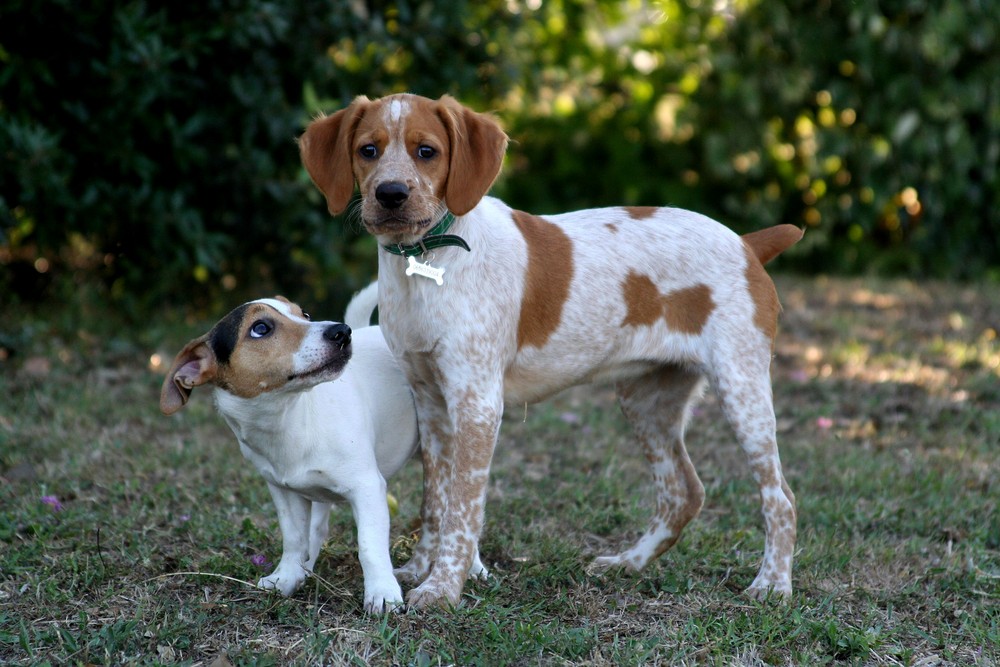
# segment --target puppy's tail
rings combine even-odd
[[[378,303],[378,284],[377,280],[354,295],[346,308],[343,322],[353,329],[358,329],[370,326],[372,315]]]

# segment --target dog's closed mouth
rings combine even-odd
[[[374,232],[382,233],[405,232],[416,234],[420,234],[422,230],[429,228],[432,224],[432,220],[429,217],[421,220],[409,220],[395,216],[387,216],[387,217],[367,223],[370,229]]]
[[[296,380],[307,380],[312,378],[329,374],[341,372],[350,359],[351,355],[350,346],[344,348],[346,353],[323,364],[315,368],[300,373],[289,375],[287,380],[290,382]]]

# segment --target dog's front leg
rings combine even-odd
[[[356,525],[359,555],[364,577],[364,610],[369,613],[381,613],[403,603],[402,592],[393,572],[389,549],[390,537],[390,518],[386,495],[386,484],[381,475],[375,474],[369,479],[359,480],[359,486],[351,496],[351,503]]]
[[[258,587],[271,590],[278,590],[282,595],[291,596],[303,583],[308,573],[307,566],[310,562],[309,545],[309,535],[311,502],[298,494],[269,483],[268,486],[277,512],[279,524],[282,534],[283,550],[281,558],[275,570],[269,575],[260,579],[257,583]]]
[[[408,602],[412,607],[422,608],[434,605],[458,605],[465,581],[478,554],[478,543],[482,528],[490,467],[499,431],[503,408],[502,387],[499,381],[493,386],[483,377],[469,386],[445,388],[449,417],[454,426],[454,436],[452,441],[450,474],[447,479],[447,501],[445,505],[437,556],[429,576],[420,586],[409,593]]]
[[[313,501],[311,505],[309,535],[309,557],[305,566],[307,571],[312,572],[319,554],[329,535],[329,518],[333,504]]]
[[[420,537],[408,562],[396,570],[395,574],[399,581],[414,586],[423,582],[429,574],[438,554],[438,547],[441,525],[447,504],[447,487],[451,472],[451,456],[453,431],[444,400],[436,388],[418,382],[413,388],[421,437],[421,455],[423,467],[423,492],[421,512],[421,528]]]

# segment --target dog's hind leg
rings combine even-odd
[[[472,564],[468,573],[468,579],[475,580],[484,580],[488,579],[490,575],[489,571],[482,562],[478,547],[474,555]]]
[[[330,503],[312,502],[310,514],[309,543],[309,558],[304,566],[309,572],[313,571],[318,556],[329,534],[329,517],[332,505]]]
[[[776,424],[769,370],[770,350],[759,353],[745,349],[721,354],[715,363],[713,381],[724,411],[736,434],[759,488],[765,525],[765,545],[762,565],[756,577],[745,593],[760,600],[771,592],[783,596],[791,594],[791,575],[793,554],[796,540],[796,506],[794,496],[783,476],[776,439]]]
[[[616,566],[637,571],[674,545],[688,522],[699,514],[704,500],[704,488],[688,456],[683,439],[689,404],[701,392],[702,378],[698,372],[681,366],[668,366],[636,379],[622,382],[618,386],[619,399],[623,412],[630,423],[650,465],[656,489],[656,509],[649,528],[632,547],[616,555],[598,557],[591,568],[599,571]]]

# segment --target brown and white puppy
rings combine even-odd
[[[747,592],[754,597],[789,594],[796,532],[795,501],[779,462],[769,370],[780,302],[762,265],[802,238],[800,229],[785,224],[741,237],[708,217],[674,208],[616,207],[540,217],[516,210],[486,194],[500,168],[508,138],[492,118],[465,108],[449,97],[434,100],[403,94],[375,100],[360,97],[345,109],[311,123],[300,142],[303,161],[334,214],[346,209],[357,183],[361,192],[360,218],[379,243],[380,319],[384,335],[413,387],[417,405],[425,475],[422,537],[412,559],[396,575],[421,585],[407,595],[411,607],[457,602],[482,529],[488,475],[505,403],[519,405],[546,397],[573,384],[604,380],[617,383],[620,402],[651,465],[658,500],[651,526],[632,548],[596,559],[597,569],[618,566],[638,570],[672,546],[703,504],[704,490],[685,449],[683,436],[690,405],[706,380],[717,393],[759,486],[766,531],[763,564]]]
[[[401,591],[393,573],[389,550],[390,521],[384,480],[400,469],[418,447],[417,425],[412,394],[378,327],[368,325],[378,296],[374,283],[352,299],[343,323],[310,321],[298,306],[281,297],[251,301],[231,311],[207,333],[187,344],[175,359],[161,389],[160,408],[168,416],[185,406],[194,387],[213,384],[217,408],[237,437],[243,455],[254,464],[266,480],[276,508],[283,541],[283,553],[275,571],[259,580],[258,586],[292,595],[311,571],[327,535],[331,503],[344,498],[351,504],[357,527],[359,555],[364,575],[364,610],[374,613],[403,603]],[[474,576],[486,574],[476,557]]]

